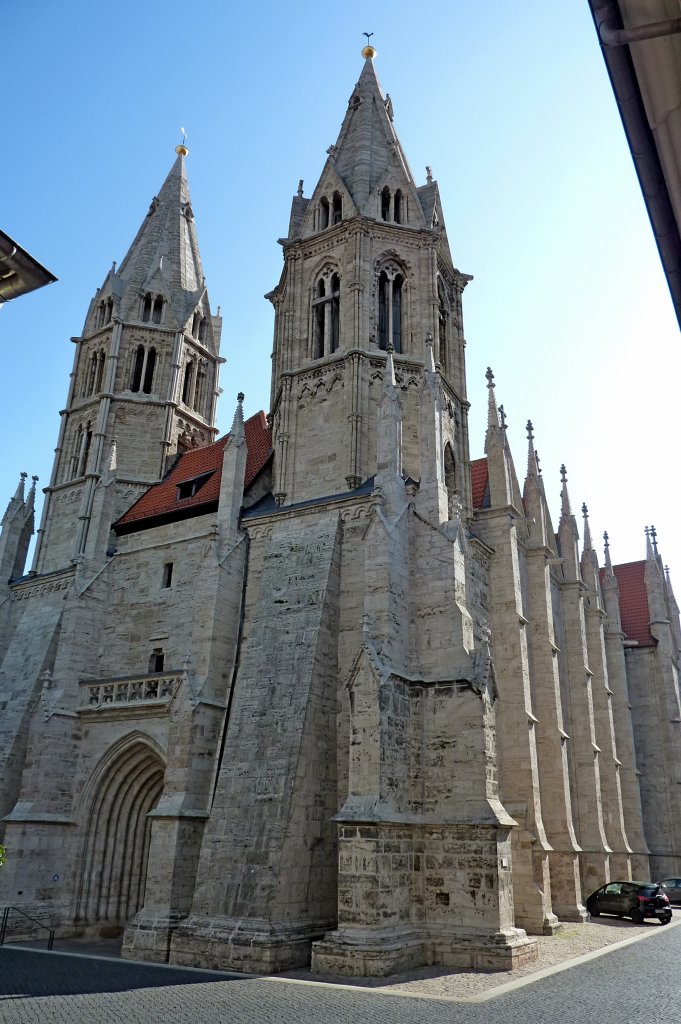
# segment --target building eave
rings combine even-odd
[[[675,209],[681,201],[681,180],[678,169],[670,159],[666,159],[650,126],[649,114],[646,109],[641,81],[629,45],[607,45],[602,42],[600,28],[605,23],[612,29],[627,27],[620,0],[588,0],[613,90],[660,255],[678,321],[681,327],[681,233]],[[648,95],[655,94],[656,82],[648,77],[644,84]],[[663,7],[660,3],[660,22],[664,19]],[[653,39],[643,43],[639,42],[631,45],[650,45]]]

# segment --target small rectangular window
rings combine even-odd
[[[164,670],[164,664],[165,656],[162,648],[155,648],[152,652],[149,661],[149,667],[148,669],[149,673],[162,673]]]
[[[163,569],[162,584],[162,588],[170,588],[172,584],[173,568],[173,562],[169,562],[164,564]]]

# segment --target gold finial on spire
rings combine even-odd
[[[370,43],[370,38],[375,33],[363,32],[367,39],[367,44],[362,50],[362,56],[365,58],[369,58],[373,59],[377,55],[377,51]]]
[[[186,157],[189,151],[186,145],[187,134],[183,126],[180,129],[182,136],[182,142],[175,148],[175,152],[179,155]]]

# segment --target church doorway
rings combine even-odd
[[[164,778],[164,765],[159,755],[144,738],[130,738],[109,754],[99,766],[92,781],[92,794],[86,820],[81,875],[75,919],[84,923],[123,926],[144,904],[151,826],[148,816],[157,804],[162,793]]]

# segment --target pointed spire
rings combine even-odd
[[[5,512],[2,518],[3,525],[15,515],[19,509],[23,509],[25,502],[25,482],[28,475],[26,472],[22,472],[15,493],[9,501]]]
[[[566,468],[563,463],[560,468],[562,489],[561,487],[561,516],[567,518],[571,516],[571,510],[567,486],[567,477]]]
[[[590,530],[588,509],[586,503],[583,503],[581,509],[584,520],[584,524],[583,545],[584,551],[592,551],[592,544]]]
[[[534,447],[534,434],[532,421],[528,419],[526,426],[528,442],[528,462],[527,477],[537,478],[540,473],[537,451]]]
[[[237,396],[237,403],[230,433],[230,444],[239,446],[243,444],[245,440],[245,432],[243,410],[244,392],[239,392]]]
[[[392,388],[396,388],[396,382],[394,365],[393,354],[394,349],[392,343],[388,343],[387,348],[386,370],[384,378],[384,391],[387,391]]]
[[[646,543],[646,559],[649,561],[655,561],[655,555],[653,550],[650,527],[646,525],[645,529]]]
[[[657,544],[657,534],[656,529],[653,524],[650,528],[650,536],[655,557],[658,557],[659,554]]]
[[[488,367],[485,375],[487,380],[488,394],[488,430],[491,428],[498,428],[500,425],[498,412],[496,402],[494,384],[494,375],[490,367]]]
[[[398,169],[405,185],[415,186],[413,176],[392,123],[392,105],[389,97],[384,94],[377,78],[373,60],[376,50],[368,45],[363,51],[365,62],[359,79],[351,96],[346,114],[335,146],[331,147],[330,157],[338,173],[346,185],[359,211],[365,213],[376,189],[390,166]]]
[[[38,475],[33,475],[31,478],[31,484],[26,504],[27,511],[31,511],[34,509],[36,492],[36,485],[39,479]]]
[[[135,238],[118,271],[114,274],[117,290],[121,296],[121,314],[124,319],[138,319],[140,294],[147,290],[163,295],[170,303],[178,325],[182,327],[202,296],[204,285],[204,277],[198,245],[185,166],[186,146],[178,146],[176,158],[158,194],[153,199],[148,212]]]
[[[20,479],[14,496],[14,500],[18,502],[23,503],[25,499],[25,482],[28,476],[27,472],[20,472]]]
[[[606,530],[603,535],[604,543],[604,555],[605,569],[609,575],[613,575],[613,570],[610,553],[609,536]]]

